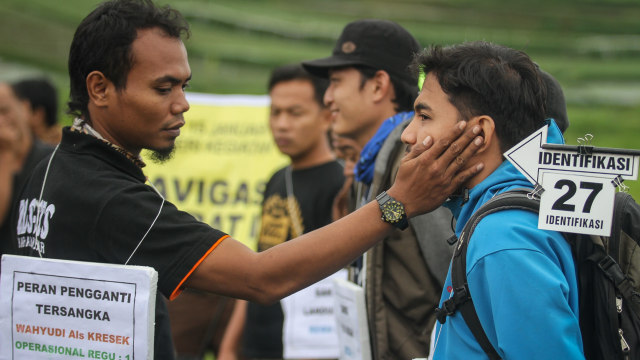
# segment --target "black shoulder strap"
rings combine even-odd
[[[611,235],[611,240],[609,244],[609,252],[616,262],[620,263],[620,243],[619,235],[622,233],[628,234],[633,239],[637,242],[640,241],[640,208],[630,194],[622,192],[615,193],[614,212]]]
[[[444,309],[438,309],[438,320],[443,323],[447,315],[452,315],[456,310],[460,312],[467,325],[482,348],[491,360],[501,358],[490,342],[483,329],[474,306],[468,286],[466,274],[466,258],[468,243],[475,228],[482,218],[497,211],[511,209],[520,209],[529,210],[537,213],[539,209],[539,199],[532,197],[530,189],[516,189],[495,196],[479,208],[471,217],[466,224],[462,232],[453,257],[451,273],[454,295],[442,305]]]
[[[577,243],[577,251],[585,255],[581,255],[587,260],[593,262],[605,275],[613,284],[625,301],[631,304],[639,304],[640,295],[634,290],[634,284],[627,275],[627,272],[622,269],[621,264],[621,246],[630,246],[627,244],[621,244],[622,238],[622,234],[626,234],[630,238],[640,245],[640,208],[635,202],[632,196],[627,193],[621,192],[616,192],[615,196],[611,234],[607,242],[608,249],[606,250],[601,246],[593,246],[585,248],[584,244]],[[636,310],[640,308],[636,305]]]

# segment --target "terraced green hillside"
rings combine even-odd
[[[160,0],[182,11],[192,24],[192,37],[186,42],[194,75],[190,90],[198,92],[262,94],[270,68],[274,66],[328,55],[344,24],[354,19],[371,17],[392,19],[407,27],[423,45],[453,43],[470,40],[489,40],[527,51],[543,68],[553,74],[565,88],[571,122],[567,137],[567,143],[575,144],[578,137],[592,132],[595,145],[613,147],[640,148],[637,136],[640,132],[640,3],[633,0],[513,1],[485,0],[428,1],[422,0],[301,0],[297,1],[259,0]],[[0,80],[10,80],[36,72],[45,72],[58,84],[63,95],[67,94],[66,55],[75,26],[98,2],[93,0],[1,0],[0,5]],[[632,193],[640,199],[639,184],[632,182]]]

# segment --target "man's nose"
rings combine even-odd
[[[325,92],[324,96],[323,97],[323,101],[325,106],[329,106],[332,104],[333,100],[333,92],[332,85],[330,85]]]
[[[280,114],[273,117],[272,121],[274,128],[281,130],[286,129],[290,125],[290,121],[289,117],[285,114]]]
[[[407,127],[404,130],[401,135],[401,140],[406,144],[411,145],[415,144],[416,140],[416,137],[415,132],[413,129],[413,121],[411,121]]]
[[[180,114],[186,112],[190,109],[190,105],[186,98],[186,93],[185,95],[184,92],[179,95],[179,97],[176,102],[175,101],[172,105],[171,111],[172,109],[173,114]]]

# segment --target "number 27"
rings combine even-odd
[[[555,187],[557,189],[561,189],[567,186],[567,191],[555,201],[552,207],[553,210],[568,211],[575,212],[575,206],[566,202],[576,194],[577,188],[576,184],[570,180],[563,179],[556,182]],[[585,202],[582,212],[585,213],[589,213],[590,211],[596,196],[603,188],[603,183],[584,182],[580,182],[580,188],[583,189],[592,190]]]

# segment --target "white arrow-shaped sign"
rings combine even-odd
[[[547,136],[548,126],[544,126],[507,151],[503,155],[525,175],[532,184],[538,183],[541,171],[551,170],[576,174],[591,175],[595,174],[602,175],[609,175],[612,179],[618,176],[630,180],[635,180],[638,175],[638,166],[640,158],[640,151],[636,150],[605,148],[598,148],[586,146],[574,146],[547,144]]]

